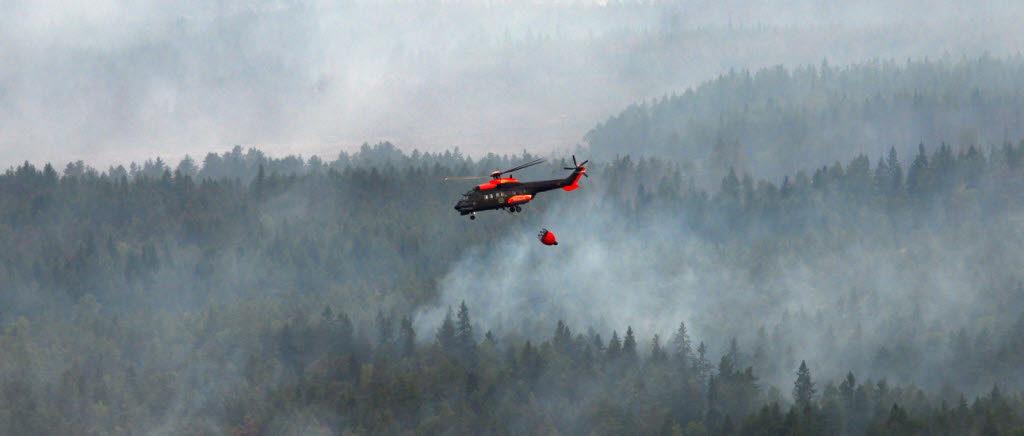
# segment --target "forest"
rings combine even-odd
[[[900,153],[913,154],[918,143],[997,144],[1024,136],[1024,62],[1019,55],[1003,58],[991,56],[909,60],[883,59],[838,66],[830,65],[826,58],[819,64],[788,68],[780,65],[752,70],[731,70],[699,85],[633,105],[590,130],[585,138],[597,157],[609,159],[621,154],[622,144],[629,144],[630,154],[656,156],[682,162],[695,172],[719,181],[731,167],[750,173],[756,178],[776,178],[805,168],[807,162],[847,161],[859,154],[878,155],[895,146]]]
[[[227,1],[212,2],[4,2],[0,20],[0,362],[0,435],[397,435],[478,434],[857,435],[1024,435],[1024,114],[1023,1],[822,0],[505,0]],[[578,190],[541,192],[518,212],[486,211],[472,221],[452,208],[477,182],[446,178],[482,176],[540,158],[546,161],[513,174],[523,181],[563,178],[575,160],[590,162]],[[544,246],[535,237],[542,228],[558,235],[559,246]]]
[[[268,157],[256,149],[209,153],[200,163],[188,157],[173,167],[159,159],[100,171],[78,161],[61,168],[27,162],[0,174],[0,326],[0,429],[9,434],[746,434],[1007,434],[1024,431],[1022,282],[1024,141],[993,146],[918,143],[914,155],[887,152],[800,170],[773,182],[731,169],[711,191],[700,187],[679,163],[657,158],[620,158],[594,162],[580,190],[539,195],[520,216],[491,211],[472,223],[450,208],[470,185],[443,181],[444,176],[485,174],[538,156],[403,152],[386,142],[335,158]],[[563,176],[566,156],[554,157],[518,176],[524,180]],[[559,233],[558,253],[532,239],[541,224]]]

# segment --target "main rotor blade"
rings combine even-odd
[[[538,159],[533,161],[513,168],[508,170],[503,171],[499,174],[504,174],[520,170],[540,163],[544,161],[544,159]]]
[[[465,180],[480,179],[488,177],[489,176],[462,176],[460,177],[445,177],[444,180]]]
[[[572,159],[573,159],[574,166],[579,166],[576,163],[576,159],[574,155],[572,155]]]
[[[578,166],[582,166],[586,165],[589,161],[590,160],[585,160],[585,161],[577,165]]]

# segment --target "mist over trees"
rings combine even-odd
[[[817,65],[788,68],[781,66],[748,70],[732,70],[692,88],[632,106],[595,127],[584,137],[596,157],[609,159],[626,154],[656,156],[685,163],[690,172],[703,182],[717,182],[732,167],[758,178],[776,178],[807,168],[812,163],[845,162],[859,154],[878,155],[895,146],[901,154],[913,153],[917,143],[998,144],[1024,134],[1024,62],[1019,55],[1005,59],[987,56],[954,58],[948,55],[934,60],[881,60],[835,67],[826,60]]]
[[[106,433],[164,431],[177,433],[442,432],[748,433],[772,428],[824,435],[955,430],[1005,433],[1022,426],[1022,315],[1020,197],[1024,176],[1023,141],[988,147],[919,144],[913,156],[895,151],[799,171],[773,183],[731,170],[711,192],[685,179],[680,165],[654,158],[595,161],[581,191],[538,196],[520,218],[494,211],[471,223],[449,208],[470,183],[442,182],[444,176],[483,174],[537,157],[529,154],[472,159],[455,152],[405,154],[386,142],[334,159],[275,158],[240,148],[171,166],[158,160],[100,172],[79,161],[58,169],[25,163],[0,175],[0,272],[3,282],[0,422],[9,433]],[[554,260],[536,241],[517,242],[543,222],[557,227],[562,241]],[[524,180],[563,176],[564,156],[517,175]],[[593,273],[589,258],[621,279]],[[465,289],[453,276],[481,281]]]
[[[592,161],[578,191],[541,193],[518,214],[490,210],[471,222],[451,208],[478,181],[443,181],[446,176],[476,176],[546,156],[546,162],[514,174],[523,181],[565,177],[571,154],[471,154],[455,149],[409,152],[387,141],[331,156],[278,155],[253,147],[130,163],[96,164],[74,158],[64,166],[24,161],[0,176],[0,434],[492,434],[924,434],[1005,434],[1024,431],[1024,196],[1024,62],[1018,57],[945,57],[936,60],[876,61],[837,67],[827,60],[807,66],[736,69],[685,91],[632,106],[591,129],[575,157]],[[559,20],[509,5],[460,5],[461,18],[493,18],[506,11],[549,27],[510,26],[500,38],[483,29],[477,46],[459,32],[433,34],[438,52],[417,50],[415,32],[364,50],[390,53],[382,64],[447,77],[429,66],[482,50],[495,56],[485,66],[461,65],[485,77],[515,70],[509,81],[564,76],[564,71],[538,69],[527,51],[550,61],[571,52],[610,53],[605,65],[546,98],[563,99],[611,76],[630,79],[608,93],[634,96],[678,79],[675,69],[690,58],[649,54],[679,54],[703,40],[746,60],[759,50],[744,43],[768,35],[793,38],[789,25],[809,16],[824,30],[831,15],[851,10],[806,4],[803,15],[755,25],[756,17],[714,12],[695,22],[682,12],[695,2],[613,2],[606,5],[545,4],[546,10],[587,15],[576,27],[560,29]],[[264,96],[296,94],[288,103],[243,100],[242,124],[279,115],[283,123],[252,129],[254,137],[277,135],[308,106],[330,114],[337,97],[378,71],[368,67],[342,86],[334,72],[358,63],[311,68],[269,61],[278,70],[206,69],[182,83],[165,83],[155,101],[172,102],[178,86],[217,90],[224,81],[254,85],[292,76]],[[325,11],[302,3],[277,9],[208,11],[177,24],[182,41],[201,40],[210,29],[239,37],[273,33]],[[477,111],[519,89],[482,80],[464,88],[481,91]],[[869,29],[903,28],[902,23],[865,15],[855,22]],[[163,114],[188,124],[203,115],[170,103]],[[102,138],[103,125],[140,123],[129,110],[89,131]],[[559,234],[558,247],[541,246],[533,237],[541,227]],[[183,54],[156,31],[151,42],[169,53]],[[152,92],[148,83],[126,81],[125,94]],[[430,91],[405,114],[445,98]],[[0,84],[19,83],[30,73],[6,74],[0,69]],[[31,88],[4,88],[0,101],[13,100]],[[630,17],[617,31],[607,29],[615,12]],[[862,33],[838,28],[834,45]],[[279,47],[245,62],[277,60]],[[349,22],[340,14],[324,16],[324,26]],[[621,52],[647,53],[618,64]],[[432,90],[436,83],[426,78],[412,87]],[[316,54],[338,49],[327,40]],[[705,20],[730,20],[728,30]],[[105,69],[85,63],[86,75]]]
[[[573,146],[597,123],[630,104],[697,87],[710,76],[788,65],[844,65],[869,59],[976,58],[986,53],[999,57],[1017,55],[1024,32],[1016,18],[1024,14],[1024,5],[1008,1],[962,0],[923,3],[909,0],[864,1],[772,0],[755,2],[688,0],[616,1],[456,1],[434,0],[242,2],[230,0],[199,4],[152,1],[110,1],[99,4],[10,1],[0,16],[0,50],[10,61],[0,65],[0,168],[32,162],[89,160],[96,167],[159,156],[197,155],[226,144],[258,144],[267,153],[312,155],[387,140],[438,153],[457,145],[477,158],[493,150],[549,151]],[[912,136],[905,140],[871,143],[880,146],[959,141],[959,136]],[[802,166],[780,168],[793,173]]]
[[[0,434],[674,434],[1024,434],[1024,136],[1024,62],[1020,54],[1024,5],[1007,1],[819,0],[456,1],[434,0],[227,2],[3,2],[0,24]],[[471,222],[451,208],[476,181],[444,182],[444,177],[484,175],[544,156],[548,162],[516,173],[523,181],[564,177],[572,155],[592,161],[579,190],[543,192],[516,214],[490,210]],[[541,246],[533,235],[543,227],[559,235],[558,247]]]

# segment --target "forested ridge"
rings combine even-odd
[[[8,434],[248,434],[437,433],[896,434],[1005,434],[1024,430],[1021,261],[1024,141],[990,147],[919,144],[913,157],[891,152],[797,172],[773,183],[731,170],[712,193],[698,187],[677,164],[651,158],[595,161],[581,190],[541,195],[528,205],[521,220],[494,211],[471,223],[450,207],[469,184],[442,182],[444,176],[483,174],[536,157],[528,154],[471,159],[456,152],[404,154],[386,142],[336,159],[268,158],[255,149],[208,154],[201,164],[188,158],[173,168],[159,160],[99,172],[78,161],[58,170],[26,163],[0,175],[0,276],[3,283],[0,344],[0,428]],[[518,269],[513,235],[535,233],[535,223],[562,224],[560,252],[526,252],[528,274]],[[617,255],[598,267],[624,277],[609,285],[607,276],[587,279],[586,250]],[[602,319],[564,309],[598,295],[615,302]],[[523,173],[523,180],[561,176],[564,157]],[[525,288],[548,299],[495,309]],[[488,277],[476,268],[503,278],[461,289],[453,276]],[[668,307],[665,312],[637,310],[644,298]],[[569,274],[573,287],[547,278]],[[669,317],[670,329],[650,321]]]
[[[918,142],[936,143],[983,144],[998,143],[1024,135],[1024,63],[1019,56],[1002,58],[988,56],[956,59],[948,55],[938,59],[910,60],[883,59],[849,65],[834,66],[824,59],[821,64],[787,68],[781,65],[753,70],[734,70],[690,88],[643,103],[633,105],[590,130],[584,138],[598,157],[609,159],[620,154],[624,143],[633,155],[655,156],[687,163],[696,172],[719,179],[731,166],[760,177],[774,178],[803,169],[811,162],[847,161],[858,154],[880,155],[894,145],[900,153],[911,153]]]

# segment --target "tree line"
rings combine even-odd
[[[983,56],[976,58],[924,60],[878,60],[837,67],[826,62],[789,69],[780,65],[754,71],[734,70],[690,88],[646,102],[634,104],[591,129],[584,138],[597,158],[608,159],[626,154],[621,144],[629,144],[628,154],[659,157],[685,163],[704,178],[719,179],[732,167],[760,178],[774,178],[806,168],[808,162],[848,161],[858,153],[882,154],[894,144],[900,153],[912,153],[917,142],[936,144],[945,141],[968,145],[999,143],[1024,135],[1020,128],[1024,111],[1022,64],[1019,55],[1006,58]]]
[[[265,157],[255,150],[208,155],[203,166],[143,164],[130,171],[98,171],[74,162],[61,174],[51,165],[23,164],[0,175],[0,276],[3,282],[0,342],[0,426],[13,434],[135,433],[163,429],[177,433],[543,433],[759,434],[767,431],[827,434],[1007,433],[1021,429],[1020,363],[1024,361],[1024,323],[1014,303],[1024,296],[1013,253],[1024,161],[1024,142],[988,147],[920,144],[914,158],[901,158],[897,150],[798,172],[775,183],[730,170],[713,193],[701,189],[680,165],[655,158],[621,158],[592,165],[588,188],[602,200],[580,195],[530,203],[530,212],[542,216],[563,203],[596,221],[608,220],[606,239],[654,222],[706,245],[715,266],[734,272],[730,279],[757,292],[693,319],[670,332],[637,331],[630,325],[571,325],[556,319],[528,320],[548,333],[514,332],[471,318],[470,309],[488,302],[458,302],[437,325],[418,325],[417,310],[438,302],[440,279],[474,247],[499,244],[508,233],[536,231],[520,221],[491,219],[464,226],[451,207],[467,185],[442,182],[445,176],[489,173],[535,156],[491,156],[475,160],[456,153],[408,155],[385,143],[334,160]],[[780,281],[787,260],[824,258],[866,240],[914,273],[924,271],[929,250],[948,256],[942,244],[959,244],[977,281],[970,294],[958,294],[965,317],[934,329],[928,313],[895,303],[879,291],[842,285],[821,289],[826,304],[764,317],[730,316],[727,309],[782,300],[789,284]],[[890,328],[883,332],[841,331],[859,320],[880,320]],[[535,167],[537,177],[562,173],[563,161]],[[646,243],[654,253],[675,249],[676,239]],[[915,378],[924,366],[949,383]],[[655,266],[672,270],[688,260],[661,259]],[[809,343],[833,346],[825,352],[809,352]],[[691,338],[689,328],[697,325],[704,338]],[[855,321],[840,317],[870,310]],[[828,355],[850,357],[848,367]]]

